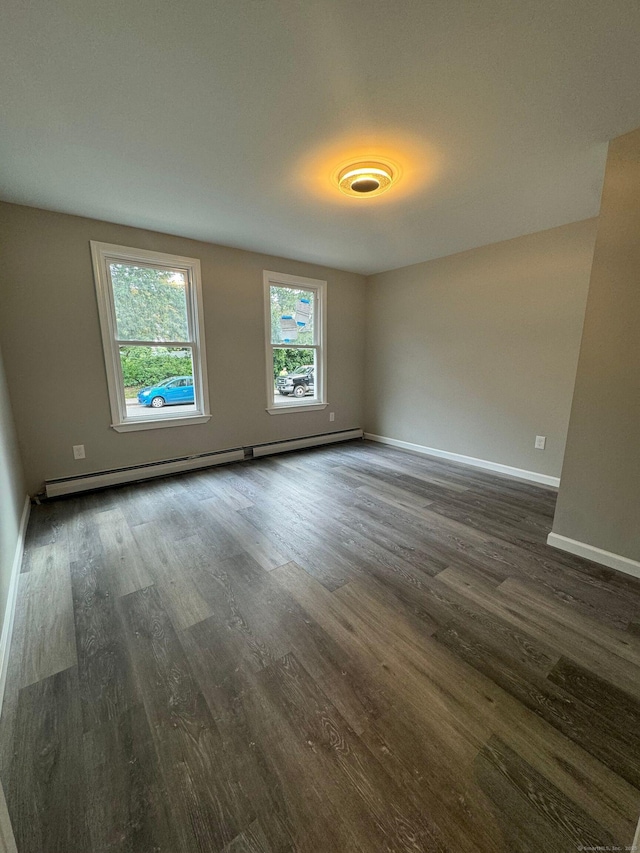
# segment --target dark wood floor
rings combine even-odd
[[[93,853],[98,851],[268,853],[377,853],[381,851],[449,851],[453,853],[544,853],[631,844],[640,807],[640,582],[546,547],[555,501],[553,490],[357,441],[93,494],[36,506],[30,522],[0,735],[1,775],[20,853]]]

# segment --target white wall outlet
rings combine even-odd
[[[544,450],[546,445],[546,436],[541,436],[537,435],[535,439],[535,448],[537,449]]]
[[[85,447],[82,443],[81,445],[77,445],[73,446],[73,455],[75,460],[85,459]]]
[[[335,414],[336,413],[332,412],[330,413],[329,414],[329,420],[331,421],[335,421]]]

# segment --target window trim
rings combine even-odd
[[[110,427],[119,432],[124,432],[204,423],[211,419],[209,399],[200,264],[198,259],[94,241],[90,241],[93,268],[112,422]],[[127,419],[118,340],[116,333],[116,319],[113,292],[108,271],[108,262],[115,260],[152,266],[167,267],[186,272],[187,282],[187,312],[190,341],[175,344],[192,350],[193,375],[200,407],[195,413],[157,416],[150,413],[148,417]],[[130,345],[143,344],[148,347],[149,342],[127,341]],[[159,345],[166,345],[172,342],[155,342]]]
[[[265,323],[265,360],[266,368],[267,412],[272,415],[304,411],[321,410],[327,408],[327,348],[326,344],[327,334],[327,281],[263,270],[263,292]],[[311,346],[317,350],[317,360],[316,371],[318,375],[313,378],[317,397],[311,402],[302,401],[298,403],[276,404],[274,397],[273,364],[273,349],[278,347],[272,343],[270,287],[277,285],[315,291],[316,297],[314,309],[314,335],[317,342]],[[286,348],[310,349],[309,345],[298,345],[294,344]]]

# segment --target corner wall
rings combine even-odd
[[[0,351],[0,634],[6,609],[12,570],[20,533],[20,525],[25,503],[26,491],[11,407],[2,358]]]
[[[593,252],[597,220],[592,219],[372,276],[367,281],[367,356],[365,430],[370,433],[556,477],[561,471]],[[535,435],[547,436],[546,451],[534,450]]]
[[[23,448],[27,489],[33,494],[40,490],[45,479],[72,476],[172,458],[359,427],[363,421],[365,278],[361,275],[104,222],[0,202],[1,299],[0,330],[18,434]],[[89,244],[93,240],[199,258],[201,262],[210,401],[213,416],[208,423],[117,434],[112,428]],[[326,410],[270,415],[266,411],[263,282],[263,269],[328,280],[328,406]],[[71,451],[74,444],[85,444],[86,460],[74,461]],[[329,411],[335,412],[335,422],[329,422]]]
[[[562,478],[553,529],[553,533],[640,563],[640,129],[611,141],[609,148],[590,285]],[[605,562],[597,553],[592,558]]]

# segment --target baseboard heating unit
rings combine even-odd
[[[352,429],[325,434],[258,445],[253,447],[253,457],[259,457],[267,455],[274,454],[326,444],[363,438],[363,431],[360,429]]]
[[[45,493],[48,498],[165,476],[175,473],[190,471],[268,455],[331,443],[363,438],[363,432],[360,428],[264,444],[150,463],[72,477],[49,480],[45,482]]]

